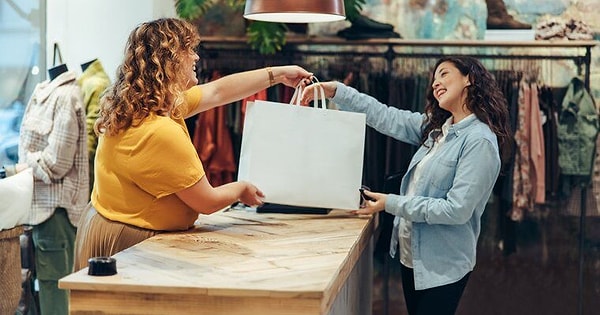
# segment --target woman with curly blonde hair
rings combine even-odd
[[[140,24],[132,31],[127,41],[123,63],[118,67],[116,79],[101,98],[100,116],[95,125],[99,138],[96,156],[95,181],[90,203],[82,217],[76,240],[74,270],[86,267],[88,258],[99,256],[110,256],[162,231],[184,230],[192,227],[199,214],[210,214],[237,201],[252,205],[262,204],[263,194],[258,188],[248,182],[234,182],[214,188],[207,180],[202,164],[192,143],[184,119],[211,108],[236,101],[279,83],[293,87],[313,75],[299,66],[279,66],[236,73],[199,86],[196,74],[196,64],[199,58],[195,50],[200,41],[197,31],[190,23],[175,18],[164,18]]]

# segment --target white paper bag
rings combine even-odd
[[[33,194],[33,173],[31,168],[28,168],[12,176],[7,177],[0,180],[0,230],[9,229],[13,228],[16,226],[25,224],[28,217],[31,211]]]
[[[365,114],[326,109],[324,96],[321,90],[320,104],[321,108],[306,107],[295,104],[287,104],[264,101],[256,101],[247,105],[243,131],[238,176],[238,180],[250,181],[265,193],[265,202],[297,206],[355,210],[359,208],[360,200],[359,188],[361,187],[366,123]],[[297,89],[295,95],[302,93]]]

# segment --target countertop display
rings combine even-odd
[[[117,274],[113,276],[89,276],[87,268],[67,276],[59,281],[59,288],[70,290],[70,314],[84,314],[101,311],[105,314],[343,314],[371,314],[373,233],[376,223],[374,217],[358,216],[336,209],[325,215],[258,213],[254,211],[227,209],[211,215],[201,215],[193,229],[183,232],[159,234],[113,256],[117,262]]]

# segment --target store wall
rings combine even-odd
[[[135,26],[142,22],[161,17],[175,17],[174,0],[102,0],[47,0],[47,29],[46,52],[47,68],[51,68],[53,64],[53,44],[58,42],[64,62],[69,69],[81,73],[80,65],[95,58],[101,61],[106,71],[113,81],[117,67],[122,61],[123,51],[128,35]]]

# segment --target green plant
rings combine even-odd
[[[175,5],[176,11],[179,17],[188,20],[192,20],[201,17],[209,9],[214,5],[221,1],[217,0],[175,0]],[[244,0],[224,0],[224,3],[233,8],[237,10],[243,10],[245,2]]]
[[[288,29],[285,24],[256,21],[251,21],[246,29],[247,39],[249,44],[252,48],[257,50],[262,54],[273,54],[280,50],[285,45],[286,39],[285,35]],[[188,20],[193,20],[199,18],[209,9],[220,0],[175,0],[176,11],[179,17]],[[351,21],[359,15],[366,0],[344,0],[345,10],[347,19]],[[223,0],[225,4],[240,12],[240,17],[243,11],[245,0]],[[299,0],[290,0],[294,2]]]

